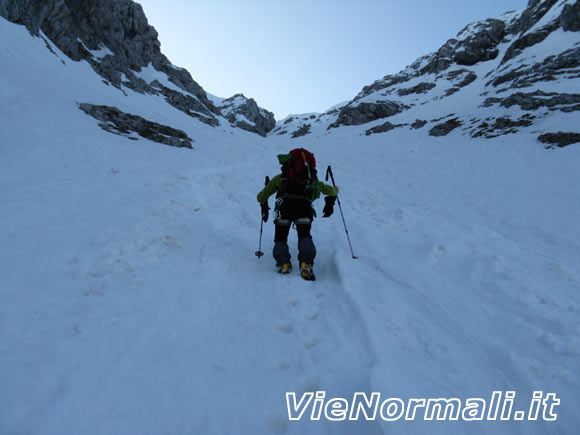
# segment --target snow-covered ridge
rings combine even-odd
[[[580,73],[580,2],[572,0],[531,0],[524,11],[505,13],[497,19],[490,19],[470,24],[442,46],[437,52],[422,56],[401,72],[386,76],[365,87],[350,101],[316,116],[294,116],[278,123],[272,134],[299,137],[305,134],[323,135],[330,134],[337,128],[354,128],[361,134],[387,133],[397,128],[422,129],[434,136],[446,135],[455,130],[468,137],[493,137],[525,129],[536,132],[539,138],[553,132],[553,111],[559,111],[558,115],[578,121],[580,112],[578,88]],[[515,103],[521,109],[515,112],[512,107]],[[542,95],[549,96],[551,101],[546,102]]]

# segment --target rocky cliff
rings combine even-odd
[[[242,129],[256,133],[262,136],[264,136],[275,127],[275,121],[274,114],[258,106],[254,99],[248,99],[242,94],[237,94],[229,98],[223,99],[215,97],[211,97],[215,104],[225,118],[233,125]]]
[[[397,128],[424,129],[432,136],[443,136],[460,127],[463,133],[476,137],[493,137],[539,126],[555,112],[561,115],[580,111],[579,79],[580,75],[580,0],[531,0],[525,10],[518,12],[509,12],[496,19],[489,19],[468,25],[434,53],[421,57],[404,70],[394,75],[388,75],[363,88],[352,100],[323,114],[294,116],[279,122],[272,134],[294,134],[303,130],[307,124],[315,127],[308,132],[321,134],[339,127],[367,126],[363,132],[368,135],[388,132]]]
[[[33,35],[48,39],[73,61],[87,61],[106,83],[121,89],[125,87],[140,93],[156,94],[164,97],[167,103],[202,122],[212,126],[219,125],[222,114],[209,98],[201,86],[194,81],[187,70],[174,66],[161,52],[157,32],[148,22],[141,6],[131,0],[0,0],[0,15],[13,22],[24,25]],[[262,134],[266,134],[269,125],[273,123],[273,116],[269,112],[258,110],[255,116],[255,123],[263,126],[259,128],[233,123],[240,128]]]

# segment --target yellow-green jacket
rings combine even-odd
[[[267,201],[270,196],[274,194],[279,190],[282,180],[282,174],[278,174],[273,178],[270,181],[257,195],[257,201],[261,204]],[[332,186],[324,183],[318,180],[320,192],[324,195],[336,197],[338,193],[336,189]]]

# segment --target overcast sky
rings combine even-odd
[[[143,7],[149,21],[158,31],[162,51],[175,65],[186,68],[197,82],[208,92],[221,97],[228,97],[240,93],[255,99],[259,105],[273,112],[278,120],[292,114],[323,111],[334,105],[353,98],[363,87],[388,74],[396,73],[419,57],[436,50],[446,41],[471,22],[500,15],[509,10],[522,10],[529,0],[236,0],[137,0]]]

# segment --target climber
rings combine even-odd
[[[325,206],[323,210],[323,217],[331,217],[338,192],[338,188],[326,184],[318,180],[314,155],[303,148],[291,150],[288,154],[278,154],[278,159],[281,165],[281,173],[272,178],[264,188],[257,196],[257,200],[261,204],[262,218],[265,223],[268,219],[268,198],[276,192],[276,200],[274,212],[275,235],[273,253],[280,274],[289,274],[292,269],[290,252],[287,244],[287,240],[291,225],[295,224],[298,236],[298,261],[300,265],[301,277],[306,280],[315,280],[313,267],[316,250],[310,231],[315,212],[311,203],[319,197],[321,193],[325,195]]]

